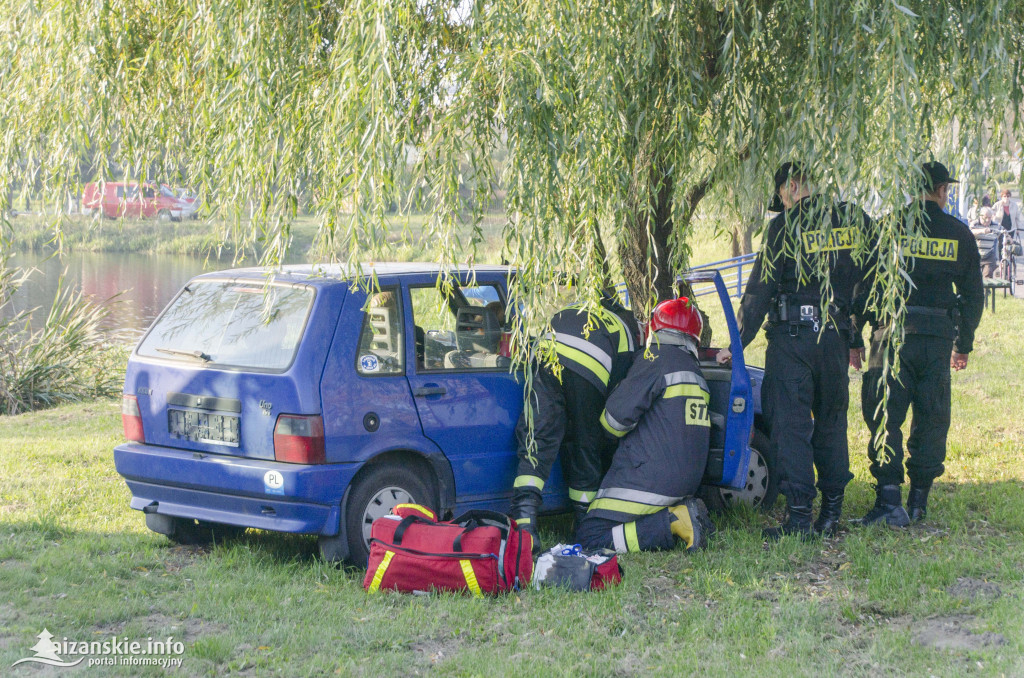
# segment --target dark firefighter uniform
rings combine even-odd
[[[534,372],[533,391],[528,406],[533,419],[536,448],[533,461],[528,456],[528,427],[525,407],[516,428],[519,462],[513,490],[511,514],[520,524],[534,529],[533,522],[541,503],[541,493],[555,461],[561,450],[563,474],[574,506],[580,516],[594,497],[614,449],[602,436],[599,419],[607,394],[628,372],[639,337],[639,330],[631,313],[613,299],[604,297],[599,310],[588,313],[575,306],[558,311],[551,320],[555,352],[561,368],[560,380],[548,367],[540,367]]]
[[[895,486],[894,500],[887,498],[888,504],[900,505],[899,486],[904,483],[902,427],[909,407],[913,406],[913,416],[906,445],[910,456],[906,464],[911,486],[908,508],[913,515],[915,506],[920,512],[914,519],[922,519],[928,492],[933,481],[944,472],[947,435],[950,423],[950,361],[952,352],[967,354],[972,351],[974,335],[984,308],[984,291],[978,250],[971,232],[962,222],[947,213],[933,200],[925,200],[923,207],[908,208],[903,217],[903,233],[909,232],[908,221],[923,217],[919,237],[903,236],[902,253],[907,259],[907,273],[911,282],[906,304],[898,379],[890,375],[886,432],[883,445],[888,447],[888,455],[879,455],[880,447],[869,441],[870,470],[877,483],[877,489]],[[874,439],[882,420],[880,404],[884,394],[882,376],[887,350],[888,329],[877,327],[877,321],[873,326],[870,357],[862,388],[862,413]],[[896,521],[906,524],[908,517],[902,514]],[[864,522],[875,522],[870,512]],[[879,490],[877,506],[884,499]],[[857,331],[854,342],[861,339]]]
[[[605,431],[619,441],[612,463],[588,512],[578,528],[576,538],[585,549],[612,548],[619,552],[670,549],[675,545],[673,522],[699,518],[704,524],[692,529],[708,529],[707,513],[700,501],[701,515],[688,514],[678,506],[698,490],[707,462],[710,434],[709,393],[698,363],[695,342],[659,330],[651,344],[652,361],[639,353],[626,378],[609,396],[600,420]]]
[[[737,316],[744,348],[753,340],[766,316],[767,347],[762,402],[772,441],[778,451],[781,490],[786,497],[790,515],[787,524],[808,531],[811,508],[815,495],[815,469],[823,499],[817,529],[832,532],[838,523],[845,487],[851,479],[847,438],[848,372],[851,303],[856,286],[864,280],[864,270],[852,256],[852,250],[871,224],[861,209],[845,204],[834,205],[819,195],[810,195],[779,214],[770,223],[764,243],[749,278]],[[824,256],[831,296],[827,309],[821,304],[826,281],[814,269]],[[766,535],[776,537],[780,534],[770,530]]]

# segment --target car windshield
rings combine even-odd
[[[198,363],[208,363],[233,367],[278,370],[286,369],[292,362],[305,326],[314,295],[313,290],[306,286],[275,285],[265,286],[260,282],[245,283],[220,281],[194,282],[188,284],[158,319],[138,347],[138,355]]]
[[[173,198],[178,197],[174,193],[169,187],[165,186],[161,186],[160,192],[163,197],[168,197]]]

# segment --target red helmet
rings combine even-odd
[[[699,341],[703,326],[702,318],[698,310],[686,296],[680,298],[664,301],[658,304],[653,312],[648,325],[648,333],[655,332],[662,329],[669,329],[678,331],[691,337],[695,340]]]

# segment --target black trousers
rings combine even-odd
[[[778,325],[769,328],[764,381],[762,392],[762,405],[770,430],[770,436],[777,449],[781,491],[793,506],[810,505],[816,495],[815,469],[817,473],[817,488],[824,492],[842,492],[853,476],[850,472],[847,430],[849,344],[846,336],[833,328],[826,329],[820,336],[809,326]]]
[[[533,487],[540,491],[547,480],[555,460],[561,452],[563,474],[572,500],[578,504],[589,504],[593,499],[614,453],[616,441],[606,439],[600,423],[600,416],[605,404],[605,396],[587,380],[567,369],[562,369],[561,382],[546,368],[535,371],[533,396],[527,405],[532,411],[534,422],[534,435],[537,445],[534,464],[527,456],[527,429],[525,408],[517,424],[518,462],[516,487]]]
[[[586,550],[608,548],[621,553],[643,551],[666,550],[675,548],[676,540],[670,529],[671,516],[666,508],[655,513],[637,517],[634,521],[623,523],[610,519],[597,517],[591,512],[581,521],[576,533],[576,540]]]
[[[907,334],[900,353],[900,367],[898,379],[890,375],[885,436],[880,446],[874,443],[875,435],[881,425],[882,413],[879,406],[884,396],[881,377],[885,346],[873,337],[869,367],[865,374],[862,391],[862,414],[872,435],[868,450],[871,473],[879,485],[901,485],[904,481],[903,463],[904,457],[902,427],[909,409],[913,408],[910,432],[905,445],[909,456],[905,465],[912,485],[927,487],[944,472],[947,436],[950,423],[950,360],[953,347],[953,339],[919,334]],[[880,453],[886,446],[888,450],[886,456]]]

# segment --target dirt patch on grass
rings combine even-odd
[[[948,650],[978,650],[986,647],[1006,644],[1006,638],[1001,634],[989,632],[976,633],[970,629],[974,625],[975,617],[962,615],[931,618],[911,623],[910,628],[913,642],[918,645]]]
[[[1000,597],[1002,594],[1000,587],[996,584],[968,577],[959,577],[955,583],[947,588],[946,591],[949,596],[962,599],[973,602],[977,599],[994,599]]]
[[[125,635],[125,629],[130,626],[140,628],[146,636],[170,635],[183,642],[193,641],[201,637],[222,634],[230,629],[227,625],[191,617],[182,619],[159,613],[153,613],[143,617],[135,617],[98,626],[94,629],[96,635]]]
[[[415,660],[420,663],[430,665],[438,664],[454,656],[461,646],[459,638],[433,638],[411,643],[408,648],[413,652]]]

